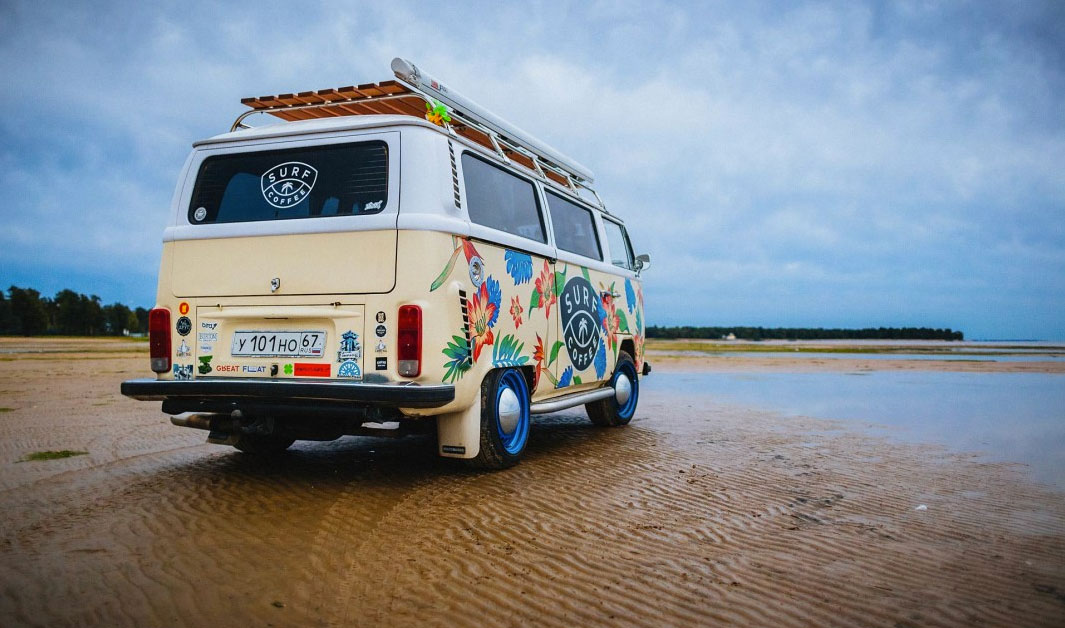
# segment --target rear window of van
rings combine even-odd
[[[201,163],[188,212],[189,222],[195,224],[245,222],[369,214],[381,212],[387,203],[388,175],[388,147],[382,140],[347,144],[314,146],[291,149],[226,154],[209,157]]]

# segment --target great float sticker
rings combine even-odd
[[[356,360],[348,360],[341,363],[338,368],[337,376],[341,378],[361,379],[362,377],[361,371]]]
[[[577,276],[567,281],[559,299],[564,340],[567,351],[575,369],[581,371],[591,366],[600,342],[597,302],[598,298],[591,284],[584,277]]]
[[[291,207],[299,203],[309,195],[315,184],[318,172],[313,166],[300,162],[285,162],[269,169],[261,176],[261,185],[263,197],[270,205],[282,209]]]
[[[189,317],[183,316],[177,320],[176,325],[176,332],[182,336],[187,336],[191,331],[192,327],[192,323]]]

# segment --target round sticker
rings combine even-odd
[[[195,210],[194,215],[194,219],[197,221],[203,221],[207,215],[207,211],[205,207],[200,207]]]
[[[568,354],[576,370],[581,371],[590,366],[599,347],[600,331],[597,313],[599,305],[598,296],[589,282],[582,277],[575,277],[567,281],[559,299],[563,335]]]
[[[179,304],[179,312],[181,315],[185,315],[189,313],[190,307],[187,302],[183,302]]]
[[[387,332],[385,325],[378,325],[376,328],[375,332],[378,337],[384,337],[386,334],[386,330]]]
[[[318,174],[317,169],[305,163],[293,161],[279,164],[266,171],[261,178],[261,188],[264,199],[271,205],[281,210],[296,205],[302,201],[309,195],[315,184]]]
[[[191,320],[187,316],[182,316],[177,320],[176,325],[176,329],[178,333],[182,336],[187,336],[191,332],[192,326]]]

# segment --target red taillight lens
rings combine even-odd
[[[399,375],[410,377],[417,377],[420,373],[421,346],[422,334],[422,313],[420,307],[415,305],[404,305],[399,308],[398,321],[398,354],[397,358]]]
[[[151,369],[155,372],[160,373],[168,372],[171,368],[171,339],[170,310],[163,308],[154,308],[149,313],[149,340]]]

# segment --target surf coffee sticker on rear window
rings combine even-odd
[[[598,296],[589,282],[582,277],[575,277],[567,281],[559,299],[564,341],[570,358],[576,371],[582,371],[590,366],[599,347],[600,337],[597,315],[598,309]]]
[[[263,196],[272,206],[282,209],[296,205],[309,195],[317,179],[318,173],[317,169],[305,163],[293,161],[279,164],[271,168],[262,175],[261,182]]]
[[[388,204],[388,147],[385,141],[372,140],[339,144],[312,145],[295,148],[267,150],[246,150],[206,156],[200,165],[188,211],[188,220],[191,225],[355,216],[384,212]]]

